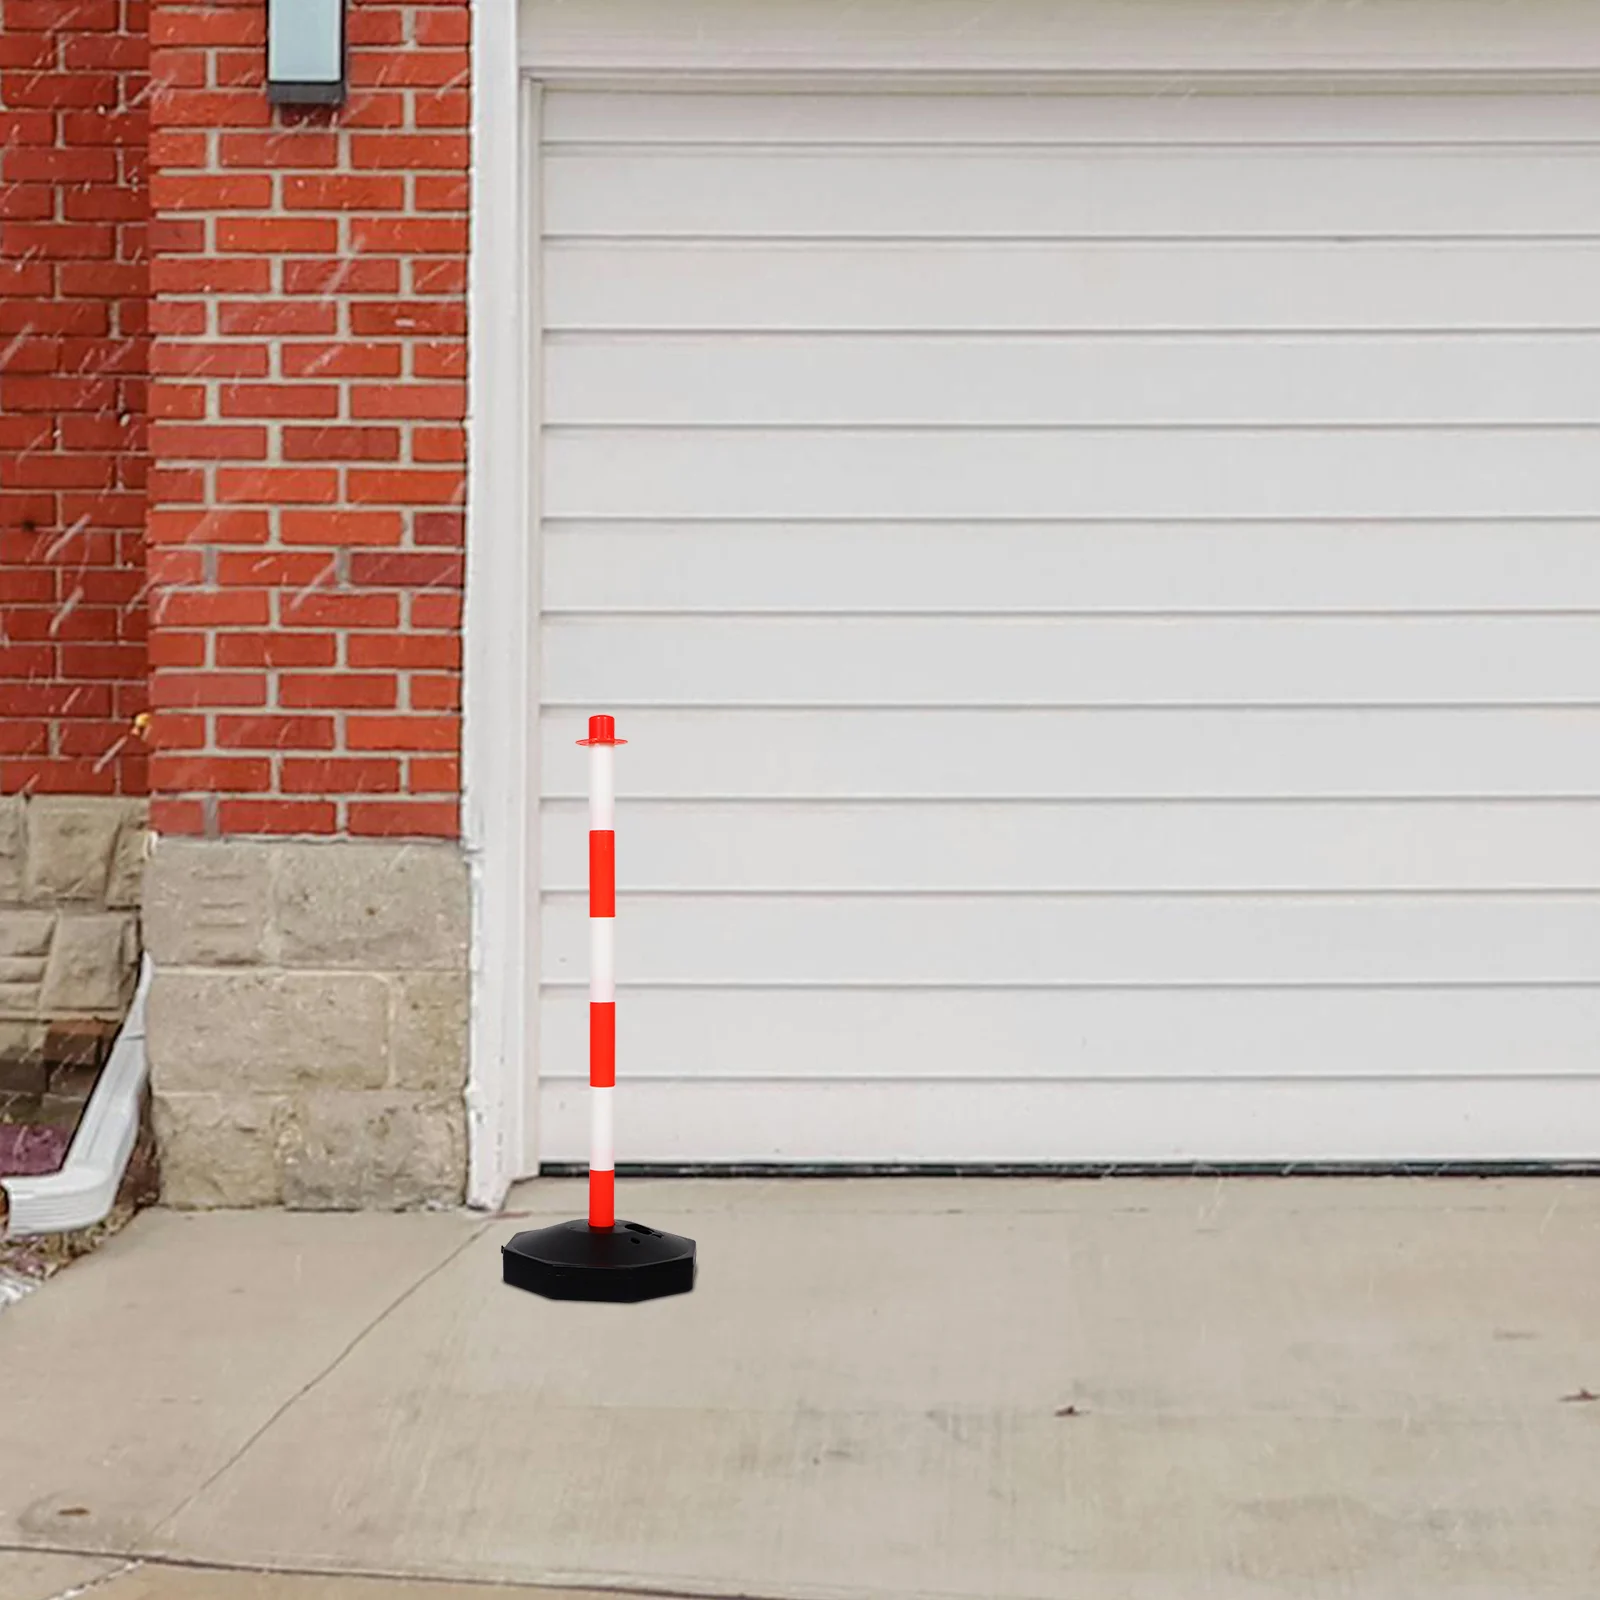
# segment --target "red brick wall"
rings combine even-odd
[[[263,0],[152,6],[150,569],[154,823],[164,832],[455,835],[458,830],[460,609],[463,551],[469,16],[466,0],[351,1],[351,99],[339,111],[274,110],[264,98]]]
[[[0,792],[143,793],[145,746],[129,730],[145,703],[144,440],[147,293],[145,176],[147,53],[143,0],[3,0],[0,9]]]

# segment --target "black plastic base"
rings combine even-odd
[[[553,1299],[612,1302],[634,1302],[692,1291],[696,1275],[696,1248],[694,1240],[662,1232],[634,1222],[618,1222],[609,1230],[591,1228],[583,1218],[517,1234],[502,1249],[504,1283]]]

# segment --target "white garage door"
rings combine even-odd
[[[546,90],[542,110],[543,973],[539,1143],[546,1161],[586,1154],[582,716],[610,709],[631,742],[619,759],[619,1146],[624,1161],[985,1162],[1600,1157],[1600,99],[1575,93],[944,92],[644,85]]]

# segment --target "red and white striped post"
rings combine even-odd
[[[589,749],[589,915],[590,937],[589,1038],[591,1115],[588,1216],[517,1234],[502,1248],[503,1282],[550,1298],[595,1301],[638,1301],[692,1291],[697,1273],[696,1241],[630,1221],[618,1223],[615,1212],[614,1118],[616,1021],[614,957],[615,897],[615,747],[627,742],[616,738],[613,717],[597,714],[589,719],[589,737],[576,742]]]
[[[589,719],[589,738],[577,742],[589,748],[589,907],[590,929],[589,1070],[591,1112],[588,1221],[591,1228],[610,1230],[615,1226],[614,1149],[615,1036],[616,1032],[614,940],[615,918],[615,748],[627,741],[616,739],[613,717],[597,714]]]

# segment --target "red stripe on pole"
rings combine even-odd
[[[589,835],[590,918],[615,918],[615,832],[610,830],[592,830]]]
[[[609,1229],[615,1226],[614,1171],[598,1171],[591,1169],[589,1176],[589,1227]]]
[[[590,1002],[590,1086],[596,1088],[609,1088],[615,1085],[615,1040],[616,1010],[614,1002]]]

